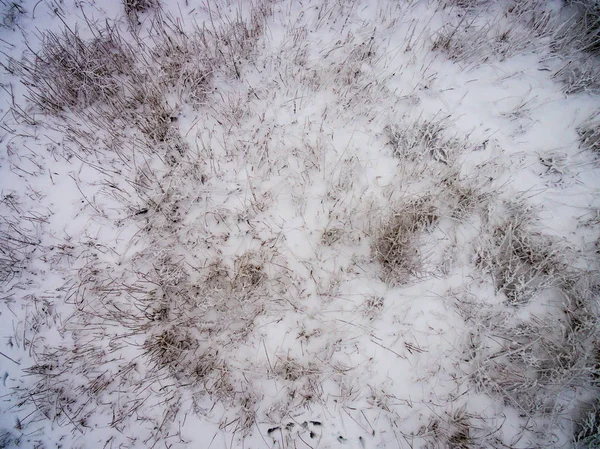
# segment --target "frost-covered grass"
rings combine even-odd
[[[484,0],[257,2],[117,0],[104,3],[32,1],[0,2],[2,38],[0,193],[0,398],[0,447],[244,447],[463,448],[598,447],[600,440],[600,196],[598,4],[591,1]]]

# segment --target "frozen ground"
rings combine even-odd
[[[0,206],[0,447],[73,448],[600,448],[600,278],[599,274],[600,200],[600,7],[593,1],[476,0],[378,1],[108,1],[0,0],[1,101]]]

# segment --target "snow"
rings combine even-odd
[[[525,13],[512,12],[510,1],[288,2],[166,1],[128,19],[121,2],[23,1],[16,23],[2,28],[2,130],[0,162],[2,232],[32,241],[18,246],[15,274],[3,283],[0,305],[1,447],[312,447],[384,448],[399,447],[583,447],[577,424],[598,395],[594,347],[598,340],[598,211],[600,207],[598,155],[582,145],[579,132],[599,110],[597,92],[570,92],[558,72],[570,58],[600,63],[576,49],[554,54],[553,26],[573,15],[561,2],[519,2]],[[38,110],[14,61],[41,49],[44,31],[76,30],[85,42],[109,24],[132,47],[141,76],[117,74],[130,116],[100,120],[112,105],[71,106],[53,115]],[[385,229],[408,215],[415,221],[395,228],[406,232],[405,267],[390,274],[374,250]],[[170,113],[165,138],[153,138],[137,121],[150,114],[155,86]],[[189,55],[151,53],[166,35],[192,42]],[[193,81],[186,70],[206,71],[208,82],[199,102],[192,99]],[[530,19],[534,7],[551,25],[533,30]],[[145,88],[142,101],[134,97],[135,83]]]

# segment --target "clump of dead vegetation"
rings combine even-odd
[[[73,317],[63,331],[73,336],[73,346],[59,350],[39,344],[35,365],[27,371],[33,379],[30,390],[16,392],[24,398],[19,405],[32,407],[31,420],[41,417],[82,430],[90,417],[102,407],[104,416],[113,416],[109,426],[124,431],[128,421],[148,401],[161,401],[162,419],[152,434],[156,442],[167,435],[169,426],[181,413],[181,391],[186,390],[193,399],[193,409],[200,412],[207,401],[226,403],[239,413],[239,431],[246,432],[253,427],[257,399],[239,389],[240,382],[247,383],[232,366],[238,346],[253,332],[254,323],[270,303],[264,299],[272,285],[268,263],[275,257],[266,251],[241,251],[224,263],[217,248],[226,241],[229,235],[211,233],[206,215],[233,227],[236,221],[223,210],[206,211],[203,238],[193,243],[196,251],[190,255],[186,226],[193,199],[182,193],[182,186],[201,186],[207,182],[204,160],[192,153],[177,125],[178,112],[185,103],[197,108],[205,99],[214,70],[222,76],[241,76],[241,66],[253,53],[254,44],[262,34],[268,3],[257,5],[248,18],[219,18],[216,10],[214,30],[197,29],[184,33],[177,20],[159,14],[156,1],[123,1],[129,19],[137,22],[139,15],[155,8],[149,38],[143,39],[107,24],[104,28],[89,23],[91,38],[69,27],[63,33],[43,32],[40,50],[30,49],[23,61],[10,60],[4,67],[24,80],[31,113],[51,122],[64,137],[64,157],[75,158],[100,173],[106,181],[106,193],[129,213],[118,221],[118,226],[138,226],[145,242],[115,264],[99,246],[89,245],[72,268],[74,274],[64,287],[67,304],[73,305]],[[11,282],[38,243],[30,231],[18,238],[21,228],[7,218],[0,228],[0,282]],[[98,327],[107,327],[106,340],[97,341],[85,330]],[[102,219],[106,217],[93,197],[84,203]],[[110,400],[114,391],[123,391],[123,402]],[[79,384],[66,388],[71,376],[78,376]],[[134,391],[142,392],[124,399]]]
[[[551,3],[538,0],[519,0],[500,3],[493,6],[486,2],[471,1],[445,2],[443,7],[451,6],[454,13],[449,16],[447,24],[438,31],[432,45],[433,51],[441,51],[451,60],[467,65],[486,62],[493,58],[503,60],[528,51],[536,52],[541,48],[547,48],[546,61],[551,61],[554,68],[552,77],[560,81],[566,94],[589,93],[597,93],[600,88],[600,78],[597,73],[600,62],[600,9],[594,0],[564,0],[559,8],[553,8]],[[481,12],[485,9],[497,15],[498,20],[480,20]]]
[[[419,120],[410,126],[395,125],[386,127],[387,134],[395,156],[404,159],[414,161],[423,161],[432,160],[447,165],[453,162],[459,149],[459,144],[458,140],[445,137],[445,133],[447,126],[446,119],[437,119],[433,120]]]
[[[418,436],[434,445],[442,444],[446,447],[453,449],[473,449],[477,447],[479,442],[474,438],[473,431],[472,417],[466,411],[466,407],[462,407],[451,413],[446,412],[443,416],[433,419],[420,429]]]
[[[559,31],[563,45],[568,44],[592,55],[600,56],[600,4],[594,0],[565,0],[564,2],[570,9],[571,14],[563,26]]]
[[[126,16],[131,24],[135,26],[140,24],[139,19],[139,15],[158,8],[161,4],[156,0],[123,0],[123,5],[125,12]]]
[[[519,204],[505,204],[507,216],[502,223],[492,226],[489,239],[484,242],[478,254],[477,263],[479,268],[492,277],[496,289],[506,295],[508,302],[515,306],[525,304],[537,293],[547,289],[562,287],[569,284],[570,269],[562,259],[565,249],[556,239],[533,230],[531,224],[533,212]]]
[[[393,284],[401,284],[407,282],[410,278],[419,274],[421,265],[418,238],[421,233],[435,224],[439,218],[437,210],[431,197],[425,197],[416,200],[410,201],[396,208],[380,225],[374,233],[372,248],[373,255],[382,267],[384,280]]]
[[[92,28],[89,40],[70,28],[61,34],[44,33],[41,50],[29,53],[25,61],[11,61],[10,69],[24,78],[33,110],[44,112],[65,135],[65,156],[105,174],[103,190],[123,204],[128,213],[116,222],[140,226],[125,253],[116,255],[114,249],[93,246],[75,255],[68,271],[76,274],[60,289],[73,313],[60,330],[71,346],[31,345],[37,363],[25,371],[34,380],[31,387],[17,393],[45,419],[86,433],[96,412],[108,417],[108,426],[123,434],[149,407],[160,411],[151,426],[154,443],[171,438],[169,426],[192,410],[198,415],[208,414],[219,401],[229,409],[220,429],[247,434],[258,425],[261,405],[252,377],[266,374],[240,369],[241,349],[256,344],[257,321],[269,314],[280,320],[283,301],[297,293],[298,299],[285,310],[303,311],[304,289],[284,297],[281,292],[292,284],[279,279],[287,268],[274,249],[284,233],[272,240],[252,227],[246,210],[231,212],[231,205],[213,204],[206,186],[232,158],[250,156],[252,143],[224,149],[225,159],[215,160],[212,134],[223,128],[238,128],[251,113],[250,100],[264,100],[266,90],[257,85],[239,97],[219,92],[220,100],[230,111],[221,122],[219,101],[208,104],[206,119],[216,121],[206,140],[187,140],[178,123],[184,104],[199,110],[213,90],[212,77],[222,77],[232,89],[246,82],[245,71],[253,61],[273,7],[269,1],[255,3],[247,17],[218,17],[208,26],[184,32],[176,20],[161,16],[155,0],[124,0],[123,5],[132,25],[138,25],[141,15],[155,9],[148,41],[121,35],[115,27]],[[474,371],[469,377],[478,389],[497,395],[530,416],[562,408],[561,393],[597,385],[597,312],[591,307],[597,286],[583,285],[562,257],[565,248],[554,239],[534,231],[524,213],[509,211],[507,221],[490,225],[488,237],[482,243],[477,265],[506,297],[513,311],[498,313],[482,306],[475,313],[460,305],[475,330],[470,343]],[[448,120],[435,118],[403,126],[389,126],[386,131],[395,156],[403,162],[417,162],[442,174],[440,199],[429,195],[399,204],[373,228],[371,250],[389,285],[403,285],[422,273],[422,237],[447,216],[462,223],[490,199],[474,185],[462,179],[453,168],[464,142],[449,136]],[[289,404],[281,405],[279,421],[295,408],[309,408],[322,394],[325,375],[340,387],[340,401],[349,404],[360,394],[346,375],[352,368],[331,363],[333,351],[328,348],[311,360],[287,354],[261,366],[269,377],[289,388]],[[443,29],[433,46],[458,62],[481,56],[476,47],[492,37],[495,55],[504,58],[527,45],[519,29],[463,33],[460,25]],[[357,105],[375,89],[365,74],[385,56],[375,52],[378,36],[374,29],[361,36],[348,35],[345,65],[332,66],[327,74],[349,92],[364,81],[360,94],[351,97]],[[35,233],[6,218],[0,224],[0,284],[10,283],[23,269],[38,244]],[[459,448],[477,447],[475,419],[463,410],[429,422],[422,436],[427,442]],[[514,314],[548,290],[565,297],[554,318],[526,319]],[[340,159],[339,183],[328,191],[328,199],[343,204],[354,174],[355,159]],[[575,433],[578,443],[593,441],[598,429],[595,409],[587,408]],[[372,294],[359,303],[365,319],[375,320],[383,313],[384,297]],[[331,225],[317,238],[323,246],[334,246],[350,239],[343,228]],[[261,197],[252,190],[254,215],[269,211],[269,192]],[[306,160],[323,169],[325,149],[317,146]],[[597,152],[597,132],[583,131],[582,144]],[[42,312],[27,323],[36,331],[43,319],[59,319]],[[99,220],[108,218],[92,197],[84,206],[97,210]],[[451,1],[452,5],[476,9],[480,1]],[[318,13],[318,22],[327,23],[334,7]],[[243,190],[232,182],[227,188],[235,199]],[[307,27],[289,34],[293,40],[308,34]],[[301,348],[317,332],[299,335]],[[322,297],[336,290],[338,280],[333,274],[331,286]],[[306,48],[295,56],[308,64]],[[244,232],[247,240],[234,242]]]
[[[41,243],[39,236],[39,224],[47,218],[42,216],[37,217],[32,213],[31,220],[27,221],[20,219],[25,213],[17,192],[6,192],[0,198],[0,210],[2,214],[0,221],[0,285],[7,292],[11,290],[10,286],[19,279],[20,274],[28,267]]]
[[[600,123],[596,118],[592,118],[580,127],[578,129],[579,138],[581,147],[590,151],[594,154],[595,157],[600,157]]]
[[[153,361],[156,367],[166,367],[177,372],[179,367],[183,364],[187,354],[197,348],[197,344],[189,334],[183,334],[177,329],[168,329],[163,332],[148,339],[145,345],[148,357]]]
[[[559,423],[564,426],[572,426],[572,419],[585,404],[589,394],[597,394],[599,369],[597,343],[600,337],[600,323],[598,319],[600,291],[596,274],[575,266],[576,252],[555,238],[534,230],[535,212],[520,203],[505,203],[504,216],[500,223],[489,223],[489,239],[485,239],[477,260],[477,267],[490,276],[496,289],[506,297],[506,301],[494,304],[472,301],[466,297],[458,299],[458,309],[472,331],[467,342],[466,359],[469,363],[471,381],[477,390],[502,398],[506,406],[515,407],[520,414],[540,426],[545,422]],[[582,441],[588,438],[589,425],[576,424],[578,438]],[[540,439],[537,444],[545,446],[552,437],[539,432]]]
[[[443,191],[443,199],[447,215],[453,219],[459,221],[467,220],[470,216],[478,211],[484,211],[489,203],[490,199],[490,195],[482,189],[479,182],[461,177],[460,173],[455,169],[450,169],[441,180],[440,187]]]
[[[459,310],[473,330],[468,343],[467,358],[470,368],[470,379],[476,390],[491,394],[502,399],[506,406],[515,407],[523,417],[527,417],[539,425],[548,421],[571,426],[572,417],[579,414],[578,409],[586,411],[587,397],[598,393],[597,381],[599,373],[597,342],[600,335],[600,324],[597,318],[598,289],[591,286],[589,278],[582,278],[574,283],[571,287],[560,292],[547,293],[543,309],[536,308],[524,315],[517,312],[484,304],[474,304],[466,300],[459,301]],[[575,426],[575,439],[584,440],[594,434],[593,426],[587,425],[590,415],[582,412],[581,422]],[[543,446],[548,443],[548,435],[540,438],[539,444]]]
[[[584,404],[581,408],[579,415],[579,419],[575,420],[574,433],[574,441],[577,449],[591,449],[600,447],[600,404],[598,400],[590,400],[589,404]]]
[[[29,89],[31,101],[47,113],[58,113],[70,108],[84,108],[98,101],[104,101],[121,93],[124,75],[132,71],[134,61],[132,50],[115,29],[109,28],[99,32],[96,38],[89,40],[82,39],[77,31],[66,30],[61,34],[47,32],[42,36],[42,49],[17,65]]]

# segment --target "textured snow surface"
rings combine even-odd
[[[600,443],[599,263],[600,211],[600,58],[581,30],[590,10],[574,2],[498,1],[161,1],[28,1],[1,3],[0,255],[0,447],[75,448],[488,448],[594,447]]]

